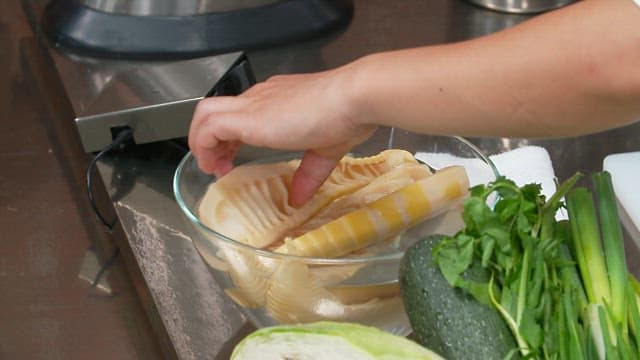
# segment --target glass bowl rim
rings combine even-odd
[[[191,160],[196,160],[190,150],[180,161],[174,173],[172,184],[174,196],[180,208],[190,221],[199,229],[231,246],[252,252],[259,256],[282,260],[296,260],[311,264],[324,265],[347,265],[377,262],[400,260],[404,254],[403,250],[387,254],[349,258],[348,257],[336,258],[311,257],[279,253],[254,247],[233,239],[210,228],[201,222],[198,217],[185,202],[180,191],[180,179],[186,164]],[[493,161],[486,155],[475,145],[465,138],[460,136],[451,136],[433,135],[433,136],[453,138],[467,146],[474,154],[488,165],[497,179],[500,175]]]

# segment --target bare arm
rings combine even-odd
[[[367,138],[378,125],[394,126],[423,133],[472,136],[557,137],[579,135],[621,126],[640,119],[640,8],[630,0],[584,0],[574,5],[539,16],[523,24],[483,38],[447,45],[410,49],[371,55],[339,68],[315,74],[278,76],[256,85],[240,96],[205,99],[199,104],[194,115],[189,136],[190,146],[202,170],[222,175],[228,171],[240,143],[283,149],[306,150],[305,156],[292,181],[291,200],[293,204],[303,204],[322,183],[339,160],[351,147]]]
[[[640,118],[640,8],[629,0],[592,0],[579,3],[535,18],[518,26],[483,38],[449,45],[428,47],[377,54],[360,60],[353,70],[357,72],[354,87],[357,120],[400,127],[424,133],[484,136],[541,137],[575,136],[624,125]]]

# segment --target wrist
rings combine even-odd
[[[340,85],[341,89],[340,93],[344,117],[350,127],[354,128],[371,127],[379,125],[373,115],[374,113],[371,102],[371,96],[370,92],[373,85],[372,83],[371,68],[379,55],[375,54],[365,56],[350,63],[340,68],[341,76],[342,80]]]

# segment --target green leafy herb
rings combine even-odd
[[[454,237],[444,239],[434,251],[434,256],[441,270],[451,285],[464,289],[484,303],[488,298],[503,316],[510,327],[524,356],[541,356],[548,347],[555,351],[559,346],[555,338],[546,338],[545,333],[551,332],[561,309],[554,307],[560,297],[560,277],[558,270],[561,263],[558,249],[567,233],[556,229],[555,213],[562,205],[560,201],[564,195],[575,183],[580,175],[570,178],[547,202],[541,191],[540,184],[530,184],[519,187],[511,180],[502,176],[489,185],[479,185],[471,189],[471,197],[465,202],[463,217],[466,227]],[[480,261],[483,267],[490,269],[493,275],[490,284],[479,284],[463,278],[463,273],[474,261]],[[487,198],[497,195],[498,199],[493,208],[487,206]]]

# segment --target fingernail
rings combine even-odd
[[[288,204],[291,206],[295,208],[299,208],[301,206],[305,203],[304,199],[300,199],[300,195],[299,197],[297,190],[295,192],[293,186],[289,191]]]
[[[233,164],[228,162],[224,162],[219,164],[218,165],[214,171],[214,173],[217,177],[221,177],[225,175],[230,172],[233,168]]]

